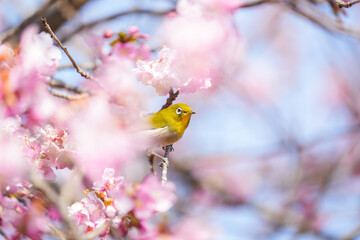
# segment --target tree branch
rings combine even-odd
[[[173,101],[175,101],[179,94],[180,93],[178,89],[175,93],[174,90],[171,88],[169,92],[169,97],[167,99],[166,103],[162,106],[161,110],[166,108],[172,105]]]
[[[334,19],[330,17],[316,9],[313,5],[306,1],[287,1],[287,2],[286,6],[294,12],[305,18],[327,31],[334,33],[340,33],[347,34],[357,39],[360,39],[360,31],[357,31],[351,28],[345,26]]]
[[[360,0],[356,0],[348,2],[344,2],[343,0],[334,0],[337,5],[341,8],[343,7],[348,8],[358,3],[360,3]]]
[[[133,14],[146,14],[154,16],[163,16],[168,13],[176,10],[173,8],[168,10],[164,11],[147,10],[139,9],[135,9],[119,13],[103,18],[84,24],[83,24],[65,35],[65,36],[61,38],[63,42],[66,42],[76,34],[86,29],[92,28],[93,27],[99,24],[113,20],[117,18]]]
[[[240,5],[239,8],[245,8],[252,7],[267,3],[276,3],[280,1],[278,0],[256,0],[258,1],[254,1],[246,2]]]
[[[339,239],[341,240],[350,240],[355,239],[359,234],[360,236],[360,225],[357,226],[348,234],[342,238]]]
[[[58,0],[49,0],[43,4],[37,11],[27,18],[22,21],[18,26],[11,28],[5,33],[2,39],[2,42],[7,42],[14,38],[14,36],[19,35],[20,33],[25,27],[34,22],[34,20],[38,19],[38,17],[45,14],[53,5]]]
[[[50,26],[47,22],[45,17],[42,17],[41,19],[46,30],[50,33],[51,37],[55,40],[60,47],[65,53],[71,62],[78,73],[82,76],[87,79],[94,79],[92,75],[90,73],[86,72],[79,67],[74,60],[68,51],[66,46],[64,46],[56,36],[52,30]]]

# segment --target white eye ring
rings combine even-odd
[[[176,112],[179,116],[182,112],[182,109],[181,108],[177,108],[176,111]]]

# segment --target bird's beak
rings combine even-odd
[[[192,111],[188,112],[191,114],[196,114],[196,112]]]

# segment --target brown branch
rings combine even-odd
[[[350,240],[354,239],[358,236],[360,235],[360,225],[359,225],[355,227],[350,233],[345,236],[339,239],[342,240]]]
[[[133,14],[146,14],[154,16],[163,16],[170,12],[175,11],[175,8],[173,8],[165,11],[143,10],[141,9],[135,9],[119,13],[94,21],[84,24],[83,24],[65,35],[65,36],[61,38],[63,42],[67,41],[76,34],[86,29],[89,29],[99,24],[113,20],[117,18]]]
[[[75,93],[79,94],[84,93],[91,94],[88,92],[84,89],[78,86],[73,86],[65,83],[61,81],[54,78],[51,78],[51,79],[47,84],[49,87],[57,89],[62,89]]]
[[[245,8],[252,7],[267,3],[276,3],[280,1],[278,0],[258,0],[256,1],[246,2],[240,5],[239,8]]]
[[[360,3],[360,0],[356,0],[348,2],[344,2],[343,0],[334,0],[337,5],[341,8],[343,7],[348,8],[358,3]]]
[[[96,68],[97,67],[96,63],[92,62],[85,62],[87,63],[78,64],[79,67],[85,69],[92,70]],[[61,65],[57,67],[57,70],[61,70],[73,68],[73,65],[72,64],[69,64],[65,65]]]
[[[355,30],[351,28],[345,26],[334,19],[324,14],[318,10],[311,4],[306,1],[287,1],[287,2],[286,6],[294,12],[305,18],[309,20],[320,27],[329,32],[336,33],[340,33],[347,34],[355,38],[360,39],[360,31]]]
[[[71,94],[60,92],[59,92],[55,90],[50,90],[50,92],[53,96],[65,99],[71,101],[76,101],[84,99],[89,97],[89,94],[87,93]]]
[[[25,19],[17,26],[8,30],[5,34],[2,39],[2,42],[7,42],[14,38],[14,36],[19,35],[20,32],[27,26],[34,22],[39,16],[44,15],[45,12],[48,11],[57,0],[50,0],[46,2],[39,8],[39,9],[30,16]]]
[[[50,33],[51,37],[55,40],[60,47],[65,53],[66,54],[76,70],[80,75],[87,79],[94,79],[92,75],[89,73],[82,70],[76,63],[68,51],[66,46],[64,46],[56,36],[52,30],[50,26],[47,22],[45,17],[42,17],[41,19],[46,30]]]
[[[162,106],[161,110],[166,108],[172,105],[173,101],[175,101],[179,94],[180,93],[178,89],[175,93],[173,89],[170,89],[169,93],[169,97],[167,99],[166,103]]]
[[[34,188],[38,190],[44,194],[50,203],[51,202],[58,209],[62,217],[63,221],[63,222],[68,230],[66,234],[72,237],[74,237],[70,239],[83,239],[83,235],[81,231],[74,225],[68,214],[68,207],[66,202],[59,195],[50,184],[46,181],[40,178],[34,174],[33,173],[30,177],[30,182],[33,184]]]
[[[64,98],[64,99],[73,101],[80,100],[87,98],[92,94],[81,87],[69,85],[59,80],[52,78],[47,84],[50,88],[49,90],[52,95],[60,98]]]

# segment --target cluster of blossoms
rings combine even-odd
[[[223,1],[209,1],[208,4],[204,1],[194,2],[196,1],[183,0],[179,1],[176,9],[176,13],[168,15],[163,24],[159,33],[159,37],[167,47],[164,47],[158,54],[158,60],[147,62],[143,60],[138,60],[136,69],[137,79],[145,84],[154,87],[159,95],[166,95],[171,87],[178,90],[182,93],[193,93],[201,89],[207,89],[216,85],[238,70],[237,67],[231,67],[240,65],[242,57],[242,47],[237,34],[234,30],[231,23],[231,10],[240,4],[236,1],[232,1],[228,4]],[[210,10],[215,6],[221,6],[222,11],[215,13]]]
[[[4,44],[0,44],[0,100],[1,98],[0,108],[3,108],[5,116],[14,116],[22,114],[27,114],[27,125],[36,124],[40,121],[46,119],[51,116],[55,110],[51,106],[54,101],[48,98],[49,94],[44,83],[51,79],[49,77],[55,74],[61,55],[60,50],[54,46],[51,38],[49,34],[43,32],[38,35],[38,28],[34,26],[30,26],[22,33],[20,41],[20,48],[14,50],[10,47]]]
[[[0,124],[0,143],[4,148],[0,160],[3,167],[0,175],[10,179],[10,180],[15,177],[22,177],[29,170],[26,168],[31,166],[44,178],[50,180],[55,180],[56,176],[53,169],[60,169],[67,168],[71,169],[73,164],[72,161],[76,153],[70,149],[69,142],[67,137],[68,133],[63,129],[58,130],[47,124],[44,128],[38,127],[34,127],[35,131],[30,135],[30,131],[22,126],[22,119],[19,117],[6,117]]]
[[[30,239],[42,239],[43,234],[49,231],[48,221],[53,220],[61,220],[59,213],[53,206],[47,204],[37,196],[32,194],[31,191],[32,185],[25,181],[21,181],[20,183],[8,185],[0,196],[0,225],[1,233],[10,238],[8,239],[23,239],[25,236]]]
[[[217,24],[217,18],[210,16],[205,13],[210,6],[198,5],[188,1],[180,1],[176,14],[169,14],[162,29],[174,38],[162,36],[162,40],[170,48],[164,47],[158,54],[159,59],[151,61],[151,49],[145,42],[149,36],[140,32],[137,27],[130,27],[127,32],[120,32],[110,44],[111,50],[106,52],[103,43],[114,35],[108,31],[101,37],[95,37],[89,42],[98,64],[93,72],[93,81],[85,81],[81,86],[93,93],[87,101],[70,102],[64,101],[52,96],[47,85],[56,72],[61,56],[60,50],[55,47],[49,33],[39,33],[37,26],[29,26],[21,35],[19,46],[13,47],[0,42],[0,144],[1,148],[0,161],[0,234],[16,239],[27,237],[31,239],[40,239],[50,231],[48,222],[59,220],[59,208],[49,205],[46,197],[25,181],[30,175],[31,168],[46,180],[56,180],[55,170],[76,167],[85,174],[87,179],[97,179],[103,173],[101,181],[95,182],[84,198],[69,207],[69,215],[85,233],[92,233],[101,230],[100,236],[106,236],[109,232],[110,227],[117,229],[120,234],[131,239],[154,239],[171,235],[176,239],[189,239],[193,234],[188,225],[204,226],[203,222],[198,220],[179,223],[175,230],[152,226],[150,222],[155,214],[167,212],[176,201],[175,188],[172,183],[161,184],[157,176],[149,175],[141,183],[133,184],[127,182],[121,177],[114,177],[115,169],[122,169],[146,144],[146,139],[141,139],[128,128],[130,122],[139,116],[143,94],[139,91],[136,79],[155,88],[159,95],[166,95],[172,87],[184,93],[189,93],[212,87],[219,77],[214,73],[219,71],[220,63],[217,58],[217,54],[227,54],[222,42],[225,38],[235,40],[234,36],[219,34],[223,29],[223,24]],[[197,229],[198,239],[207,239],[206,234]],[[187,25],[192,26],[190,35],[184,34]],[[203,43],[190,42],[190,39],[200,39]],[[210,26],[210,30],[206,30],[205,26]]]
[[[111,226],[119,230],[121,234],[125,235],[129,234],[130,238],[137,239],[146,234],[147,236],[156,235],[156,231],[148,231],[152,228],[147,221],[156,213],[162,213],[167,211],[173,205],[176,200],[174,192],[175,188],[173,184],[169,182],[163,185],[155,175],[149,175],[139,184],[135,185],[125,182],[123,177],[114,177],[114,169],[109,168],[105,170],[101,181],[94,182],[93,188],[86,192],[86,196],[80,201],[75,203],[69,207],[69,215],[75,221],[78,226],[81,226],[84,232],[88,232],[95,231],[103,226],[107,221],[109,225],[100,236],[104,236],[108,234]]]
[[[73,164],[72,159],[74,158],[75,152],[69,149],[69,143],[67,138],[68,134],[64,129],[55,129],[50,125],[46,125],[44,128],[38,127],[37,128],[34,135],[30,137],[25,137],[25,142],[27,147],[26,152],[30,159],[35,169],[46,179],[51,180],[55,180],[56,176],[53,169],[60,169],[67,168],[71,169]]]
[[[172,87],[173,88],[178,89],[182,92],[191,92],[195,91],[199,89],[205,89],[211,87],[211,78],[207,77],[208,71],[203,72],[204,76],[200,76],[197,78],[183,75],[188,73],[180,70],[186,68],[186,59],[180,59],[178,51],[165,47],[158,53],[158,60],[147,62],[140,60],[137,61],[137,67],[135,70],[137,74],[138,79],[147,85],[154,87],[159,95],[166,95]]]

